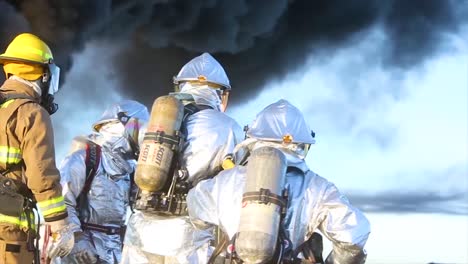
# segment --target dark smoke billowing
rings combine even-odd
[[[302,0],[239,1],[225,0],[179,0],[155,1],[91,0],[69,1],[45,0],[11,1],[0,0],[0,45],[3,49],[16,33],[27,31],[35,33],[50,43],[59,64],[66,70],[71,67],[71,53],[79,51],[88,40],[100,39],[104,45],[119,43],[124,47],[114,58],[115,74],[125,88],[123,92],[149,104],[156,95],[166,93],[172,88],[170,82],[181,66],[193,57],[205,51],[212,53],[224,66],[235,90],[233,97],[236,102],[258,92],[269,80],[280,79],[290,72],[300,69],[310,54],[322,55],[331,54],[333,50],[359,38],[376,24],[386,31],[387,40],[382,51],[385,66],[393,68],[406,68],[419,63],[437,51],[447,33],[457,32],[461,17],[457,11],[464,2],[429,0],[423,2],[399,0],[388,1],[368,0],[341,1],[335,0],[320,1]]]

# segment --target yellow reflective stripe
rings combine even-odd
[[[21,153],[21,149],[20,148],[10,147],[4,146],[0,146],[0,152],[7,152],[12,153],[19,154]]]
[[[40,208],[44,208],[49,206],[52,205],[59,203],[64,202],[64,197],[62,196],[57,196],[59,197],[52,198],[47,200],[41,201],[36,204],[38,204]]]
[[[66,210],[66,207],[63,196],[59,196],[59,197],[54,198],[43,201],[37,203],[44,217],[51,214],[61,212]]]
[[[7,106],[16,100],[14,99],[10,99],[4,102],[4,103],[0,105],[0,108],[4,108],[9,107]]]
[[[33,47],[29,46],[24,46],[22,48],[27,50],[32,53],[36,54],[44,58],[44,60],[47,60],[52,59],[52,55],[49,53],[42,51],[44,50],[37,49]]]
[[[26,216],[27,215],[23,212],[20,218],[2,214],[0,214],[0,223],[4,223],[11,224],[26,228],[26,229],[30,227],[28,227],[28,222]],[[34,214],[32,212],[31,215],[31,227],[34,231],[36,229],[35,222]]]
[[[21,149],[13,147],[1,146],[0,147],[0,162],[9,164],[13,164],[18,163],[20,162],[22,158]]]
[[[9,157],[0,156],[0,162],[8,164],[16,164],[20,162],[21,160],[21,158]]]
[[[66,206],[64,203],[63,205],[56,207],[43,211],[41,210],[42,213],[45,217],[52,214],[57,213],[65,212],[66,210]]]

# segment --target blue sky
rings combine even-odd
[[[468,263],[468,162],[468,58],[467,35],[447,36],[447,44],[441,52],[425,62],[410,69],[390,69],[382,66],[379,47],[385,44],[385,37],[377,28],[365,38],[332,54],[312,54],[303,69],[287,76],[280,81],[275,80],[256,97],[242,105],[231,106],[228,113],[242,125],[248,124],[263,107],[283,97],[302,110],[311,127],[317,134],[317,143],[308,154],[307,162],[313,170],[333,182],[359,207],[365,211],[371,221],[373,231],[368,241],[369,263],[426,263],[430,261],[449,263]],[[67,82],[57,97],[61,109],[53,118],[55,127],[58,162],[66,154],[73,136],[89,132],[91,122],[99,117],[106,106],[123,98],[112,89],[119,85],[111,80],[112,73],[105,57],[115,49],[98,47],[91,42],[82,53],[75,55],[75,63],[67,78]],[[400,236],[406,237],[402,243]]]

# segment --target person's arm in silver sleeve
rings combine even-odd
[[[85,154],[85,150],[77,150],[66,157],[62,162],[59,169],[61,176],[61,182],[63,189],[63,194],[67,208],[69,217],[73,232],[78,233],[82,231],[77,209],[77,198],[82,190],[83,189],[86,177]]]
[[[320,222],[319,226],[320,232],[333,242],[333,250],[325,261],[325,263],[342,264],[358,264],[365,263],[367,254],[364,247],[370,232],[370,225],[368,220],[360,210],[352,206],[344,195],[342,195],[334,184],[328,183],[324,191],[320,201],[318,221]]]
[[[194,187],[188,192],[187,199],[187,207],[190,219],[190,220],[195,227],[199,229],[205,229],[212,225],[218,225],[218,218],[216,202],[213,193],[216,183],[214,179],[210,179],[202,181]]]
[[[63,187],[63,194],[67,208],[72,230],[75,236],[75,243],[70,255],[74,262],[78,264],[87,264],[98,263],[96,250],[92,244],[86,239],[82,239],[82,230],[78,212],[78,202],[77,200],[84,186],[86,179],[86,170],[85,159],[86,151],[82,149],[79,149],[66,157],[60,166],[60,170],[62,177],[61,183]]]

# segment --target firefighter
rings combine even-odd
[[[222,66],[209,53],[203,53],[184,65],[174,80],[177,92],[170,94],[182,103],[183,116],[179,134],[183,137],[182,147],[173,146],[177,159],[175,171],[180,180],[175,186],[178,197],[183,199],[175,200],[171,197],[164,197],[158,196],[155,200],[160,201],[166,199],[174,201],[180,205],[176,213],[161,212],[162,207],[157,204],[156,208],[140,209],[130,217],[122,258],[122,263],[200,263],[205,264],[210,250],[208,243],[212,236],[209,230],[195,231],[188,218],[186,209],[182,208],[185,202],[184,197],[189,189],[202,180],[216,175],[221,169],[224,157],[231,152],[236,144],[240,142],[243,135],[242,130],[235,120],[225,114],[229,94],[231,87],[227,76]],[[167,144],[176,140],[171,135],[153,133],[155,139]],[[148,131],[155,129],[158,130],[159,124],[151,124],[153,117],[153,112],[158,112],[152,110]],[[139,178],[140,159],[136,171],[135,180],[137,184],[141,182]],[[173,107],[178,107],[170,100],[160,100]],[[166,162],[165,158],[159,159],[156,154],[155,163]],[[149,171],[148,176],[155,176],[156,172]],[[163,177],[171,179],[176,176],[171,175]],[[139,158],[143,159],[143,151]],[[145,144],[145,139],[142,144],[142,149]]]
[[[122,240],[125,229],[125,224],[133,180],[131,175],[134,171],[139,150],[139,140],[143,134],[149,117],[147,107],[138,102],[131,100],[123,100],[110,106],[103,114],[100,119],[93,124],[94,133],[87,136],[76,137],[73,142],[71,153],[66,156],[60,167],[65,200],[68,210],[73,231],[76,237],[74,247],[70,254],[62,259],[62,264],[73,263],[90,264],[97,263],[108,264],[119,263],[121,258]]]
[[[39,225],[37,225],[34,212],[36,205],[53,234],[53,241],[49,250],[49,257],[63,256],[69,253],[73,246],[74,238],[69,225],[68,216],[60,183],[60,174],[56,167],[53,132],[50,115],[57,111],[58,106],[53,101],[53,96],[58,90],[60,69],[55,63],[50,48],[43,41],[33,34],[24,33],[15,37],[4,53],[0,55],[0,62],[3,66],[7,81],[0,87],[0,189],[0,263],[32,263],[34,257],[38,264],[38,251],[34,241],[37,237]]]
[[[224,243],[220,243],[209,263],[214,263],[217,257],[222,256],[221,261],[233,259],[241,260],[246,263],[323,263],[321,252],[316,252],[322,245],[316,245],[317,230],[333,243],[333,250],[324,263],[364,263],[366,258],[364,247],[370,232],[369,222],[362,212],[353,206],[334,184],[310,170],[304,160],[311,145],[315,143],[314,134],[309,128],[301,112],[286,100],[280,100],[264,108],[249,127],[246,133],[247,138],[235,148],[243,153],[238,159],[234,168],[223,171],[215,177],[201,182],[188,193],[187,201],[190,218],[195,225],[203,229],[211,225],[219,226],[225,235]]]

